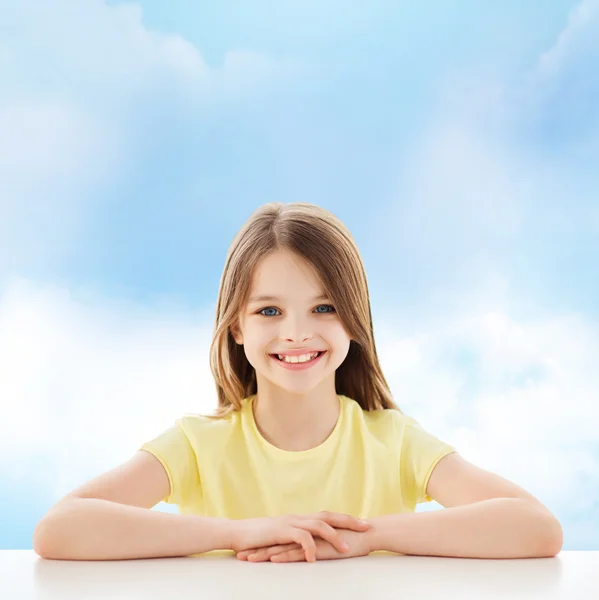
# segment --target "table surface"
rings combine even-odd
[[[147,600],[172,598],[183,599],[278,600],[282,598],[308,600],[339,598],[346,600],[417,598],[455,598],[461,600],[511,599],[574,600],[599,597],[599,551],[564,551],[552,558],[493,560],[411,556],[385,553],[350,559],[282,564],[241,562],[229,553],[189,557],[107,561],[62,561],[42,559],[31,550],[0,550],[0,586],[2,598],[48,600],[142,599]]]

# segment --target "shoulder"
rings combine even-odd
[[[348,420],[354,423],[359,423],[366,429],[378,437],[384,436],[390,439],[397,439],[405,428],[414,421],[396,409],[388,409],[366,410],[362,408],[358,402],[342,395],[342,397],[346,403],[346,413],[348,416]]]
[[[189,439],[199,436],[205,438],[208,436],[219,436],[232,431],[238,426],[241,418],[241,412],[235,411],[226,416],[221,418],[215,418],[204,414],[194,413],[186,413],[176,420],[176,424]]]
[[[417,419],[396,409],[382,409],[369,411],[362,409],[358,402],[350,400],[347,406],[347,411],[351,419],[361,421],[368,430],[379,437],[384,436],[397,442],[403,447],[438,442],[437,438],[424,428]]]
[[[361,418],[368,427],[373,428],[385,428],[393,430],[398,433],[407,427],[419,426],[416,420],[398,410],[394,409],[365,410],[356,402],[352,400],[351,408],[348,412],[353,412],[355,416]]]
[[[164,438],[162,444],[172,448],[173,453],[177,447],[180,452],[184,451],[193,453],[196,459],[207,453],[211,456],[220,452],[239,433],[241,428],[236,425],[240,414],[233,413],[223,418],[211,418],[206,415],[200,414],[186,413],[175,420],[168,434]]]

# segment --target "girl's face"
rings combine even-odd
[[[293,393],[304,394],[322,385],[328,390],[329,383],[335,390],[335,371],[344,361],[349,350],[350,338],[330,300],[323,296],[324,291],[312,266],[301,258],[286,250],[277,250],[262,258],[253,274],[248,304],[241,311],[239,323],[240,331],[234,333],[234,339],[239,344],[243,344],[247,359],[256,371],[258,387],[272,384]],[[287,369],[273,354],[282,354],[289,350],[305,348],[305,354],[316,350],[325,352],[313,365],[304,369]],[[259,299],[260,296],[275,297],[270,299]]]

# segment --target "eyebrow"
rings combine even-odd
[[[272,295],[261,295],[259,296],[255,296],[250,298],[248,302],[251,303],[267,301],[280,301],[282,298]],[[329,296],[325,294],[322,294],[312,299],[312,303],[320,300],[328,300]]]

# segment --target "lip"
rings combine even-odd
[[[310,354],[316,352],[324,352],[324,350],[318,349],[310,349],[304,348],[302,349],[297,349],[291,350],[272,353],[270,354],[279,354],[289,356],[300,356],[304,354]]]
[[[326,351],[321,351],[320,355],[316,358],[310,361],[302,363],[288,363],[280,360],[274,355],[269,355],[271,359],[277,363],[281,367],[285,369],[294,371],[299,370],[305,370],[317,365],[326,353]]]

